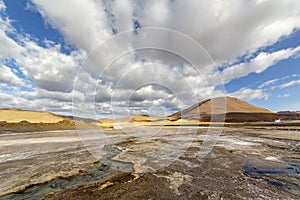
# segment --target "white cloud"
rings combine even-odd
[[[33,91],[23,91],[19,89],[15,91],[19,94],[19,96],[25,99],[32,100],[41,99],[45,99],[57,101],[62,102],[72,102],[72,98],[78,99],[81,100],[84,98],[83,94],[77,91],[68,92],[68,93],[56,91],[50,91],[43,89],[38,88]]]
[[[73,87],[73,82],[80,65],[84,57],[83,53],[79,51],[74,51],[69,55],[62,53],[60,49],[61,47],[59,44],[53,45],[46,48],[39,46],[34,42],[26,39],[24,42],[24,48],[20,55],[14,58],[25,76],[35,81],[38,87],[46,89],[52,91],[72,91]]]
[[[234,60],[239,56],[247,52],[256,51],[258,48],[272,44],[282,37],[291,34],[295,28],[299,28],[300,24],[299,11],[300,1],[266,1],[258,3],[254,1],[238,1],[234,0],[224,1],[203,1],[195,0],[187,2],[185,1],[175,1],[172,3],[166,3],[167,1],[158,1],[147,1],[140,11],[142,16],[140,20],[144,26],[157,26],[175,29],[187,34],[194,38],[207,49],[217,63],[221,63],[227,60]],[[163,10],[162,14],[152,9],[159,5],[161,10]],[[188,48],[183,43],[182,48]]]
[[[256,99],[268,99],[269,95],[262,90],[260,89],[243,88],[239,89],[239,90],[229,94],[229,95],[242,99],[246,101],[248,101]]]
[[[108,4],[111,4],[108,6],[107,4],[106,9],[108,10],[107,12],[111,11],[111,14],[113,14],[112,18],[109,18],[109,21],[113,27],[114,28],[119,30],[119,31],[131,29],[133,28],[132,21],[133,16],[134,8],[133,6],[134,2],[130,0],[124,0],[122,1],[104,1]]]
[[[98,1],[89,0],[85,1],[78,0],[74,1],[70,4],[68,0],[56,0],[50,2],[46,0],[31,0],[37,7],[38,11],[43,15],[45,19],[64,34],[68,40],[79,47],[88,51],[110,37],[111,33],[111,26],[119,31],[123,31],[134,26],[133,22],[136,20],[144,27],[161,27],[173,29],[183,32],[192,37],[198,42],[203,45],[212,56],[217,63],[221,63],[236,59],[238,56],[255,51],[260,48],[274,43],[284,36],[291,34],[295,29],[300,27],[300,19],[299,12],[300,2],[296,0],[286,0],[288,1],[275,0],[259,2],[243,0],[243,1],[230,0],[226,1],[207,1],[203,0],[179,1],[160,1],[162,0],[134,2],[122,1],[108,2],[104,5]],[[159,38],[153,35],[154,39],[165,43],[172,41]],[[181,47],[187,52],[189,47],[182,43]]]
[[[234,0],[222,1],[213,0],[167,1],[156,0],[150,1],[116,1],[76,0],[71,2],[67,0],[31,0],[30,7],[40,13],[46,22],[59,31],[64,37],[66,41],[77,48],[69,54],[63,52],[61,45],[53,41],[44,41],[48,44],[42,47],[32,38],[16,32],[13,28],[9,19],[0,18],[0,65],[6,73],[0,75],[0,81],[20,86],[24,81],[8,66],[4,66],[5,60],[12,58],[26,78],[35,82],[31,91],[20,91],[15,93],[16,98],[6,105],[18,107],[25,105],[29,108],[54,110],[64,112],[71,108],[72,91],[75,96],[75,101],[87,102],[87,108],[75,108],[80,112],[92,110],[94,100],[100,111],[111,112],[113,108],[118,113],[124,113],[127,108],[128,98],[132,97],[131,102],[133,107],[144,109],[151,104],[158,106],[163,104],[168,107],[177,108],[181,103],[185,106],[193,104],[202,99],[222,95],[222,91],[215,89],[222,85],[221,74],[226,84],[232,80],[246,76],[251,73],[260,73],[280,61],[299,55],[300,47],[283,49],[275,52],[261,52],[254,58],[255,53],[289,35],[294,31],[300,28],[300,17],[299,13],[300,1],[294,0],[249,1],[245,0],[238,1]],[[179,31],[191,37],[205,48],[217,65],[224,65],[221,72],[215,68],[210,59],[203,59],[204,52],[193,52],[193,43],[188,43],[181,38],[172,37],[169,33],[159,34],[153,33],[147,39],[143,38],[143,30],[139,30],[139,35],[132,32],[130,36],[114,41],[111,46],[106,46],[102,49],[105,54],[97,54],[91,59],[90,68],[76,76],[78,69],[90,51],[111,37],[115,33],[130,29],[135,26],[148,27],[162,27]],[[261,85],[258,89],[243,88],[231,94],[246,100],[266,98],[269,96],[261,89],[278,81],[274,79]],[[156,50],[146,50],[133,52],[120,58],[109,66],[103,65],[107,61],[111,61],[117,53],[123,53],[143,45],[150,45],[156,43],[167,49],[179,50],[177,55]],[[190,66],[180,57],[181,53],[185,53],[189,59],[195,61],[196,66]],[[156,83],[167,87],[170,91],[162,90],[151,86],[145,87],[150,83]],[[239,63],[240,56],[250,58],[249,62]],[[0,0],[0,10],[5,11],[5,4]],[[101,81],[97,81],[98,77],[100,71],[104,71]],[[11,98],[10,94],[6,94],[2,97]],[[109,103],[112,97],[115,102]],[[72,89],[75,82],[76,90]]]
[[[68,41],[74,44],[79,48],[83,49],[89,52],[90,51],[106,39],[108,39],[111,33],[111,30],[107,23],[105,11],[101,1],[89,0],[74,0],[71,2],[67,0],[54,0],[50,1],[46,0],[31,0],[36,5],[39,12],[41,13],[45,20],[55,28],[57,28],[65,37]]]
[[[298,74],[293,74],[289,75],[282,77],[269,80],[264,82],[257,87],[260,89],[264,88],[267,89],[267,87],[270,87],[271,91],[272,90],[279,88],[280,85],[279,84],[278,86],[279,82],[283,82],[283,81],[291,78],[295,78],[300,77],[300,75]]]
[[[277,78],[275,79],[269,80],[265,82],[260,85],[259,86],[258,88],[260,89],[268,86],[271,85],[275,84],[275,83],[281,79]]]
[[[37,110],[53,111],[58,113],[71,114],[72,108],[72,98],[79,99],[83,98],[82,94],[77,91],[72,92],[74,78],[81,62],[85,56],[84,52],[76,50],[72,51],[69,55],[61,52],[61,46],[51,41],[46,41],[45,47],[39,46],[35,39],[25,34],[19,33],[12,27],[10,19],[0,16],[0,40],[1,44],[0,49],[0,83],[2,83],[0,89],[0,107],[5,108],[10,107]],[[8,67],[12,62],[15,66],[15,68]],[[23,91],[24,87],[27,87],[26,91]]]
[[[0,11],[2,11],[6,10],[6,6],[3,1],[4,0],[0,0]]]
[[[23,48],[14,40],[8,36],[7,37],[7,33],[14,33],[14,31],[10,24],[10,20],[8,19],[3,19],[0,15],[0,44],[1,42],[0,49],[0,63],[1,61],[3,62],[6,58],[10,57],[10,58],[20,54]]]
[[[272,66],[278,62],[289,58],[292,56],[299,54],[300,50],[300,46],[297,46],[299,47],[285,49],[270,53],[263,52],[258,55],[247,63],[242,63],[225,68],[222,72],[223,79],[225,83],[229,82],[234,79],[239,78],[246,76],[251,73],[260,73],[267,69],[268,67]]]
[[[284,93],[286,94],[278,95],[277,94],[277,98],[285,98],[290,96],[290,94],[288,93]]]
[[[14,85],[25,85],[25,81],[24,81],[15,74],[12,69],[4,65],[0,65],[0,72],[1,70],[0,77],[0,82],[3,83],[8,83]]]
[[[152,85],[147,85],[149,86],[142,87],[136,90],[131,99],[143,100],[148,98],[151,97],[151,99],[166,99],[174,98],[174,95],[169,91],[163,90],[163,88],[159,88]]]
[[[283,89],[289,87],[296,86],[294,85],[299,85],[300,83],[300,79],[298,80],[293,80],[291,81],[280,85],[278,88]]]
[[[1,44],[0,49],[0,64],[3,64],[7,60],[14,60],[20,71],[29,79],[35,81],[36,86],[52,91],[72,91],[73,83],[76,73],[85,56],[85,52],[74,50],[68,55],[61,52],[61,45],[48,41],[46,47],[40,46],[28,36],[26,36],[17,33],[15,29],[11,26],[11,22],[8,20],[3,20],[0,16],[0,40]],[[13,77],[12,81],[16,84],[23,84],[20,78],[16,76],[13,76],[14,73],[6,67],[2,66],[6,73],[1,75],[2,82],[7,81],[8,77]],[[10,38],[9,34],[15,35],[17,39]]]
[[[82,108],[72,107],[72,97],[74,94],[70,93],[54,92],[50,92],[45,90],[39,89],[35,91],[23,91],[19,88],[12,87],[10,86],[5,87],[0,87],[0,89],[6,89],[6,91],[0,90],[1,95],[0,96],[0,108],[18,108],[32,110],[47,111],[54,112],[67,115],[72,115],[72,109],[78,113],[80,112],[76,110],[82,111]],[[81,94],[76,92],[75,94],[75,98],[82,98]]]

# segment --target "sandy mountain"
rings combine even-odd
[[[98,119],[98,122],[102,123],[106,123],[121,122],[148,122],[164,120],[165,119],[164,117],[160,117],[145,115],[131,115],[133,116],[129,116],[118,118],[113,119],[103,118]]]
[[[281,114],[272,112],[266,109],[255,106],[239,99],[234,97],[221,97],[209,99],[200,102],[186,109],[177,112],[169,116],[165,117],[159,117],[144,115],[136,115],[113,119],[102,118],[98,120],[98,126],[105,128],[114,128],[119,126],[124,127],[136,125],[149,126],[165,125],[169,126],[186,125],[195,125],[199,124],[204,125],[208,124],[212,122],[216,123],[231,122],[264,122],[262,121],[273,122],[278,119],[285,120],[300,120],[300,114]]]
[[[160,124],[159,125],[163,124],[165,117],[160,117],[145,115],[131,115],[133,116],[129,116],[120,118],[112,119],[106,118],[102,118],[98,119],[98,125],[103,128],[115,128],[119,126],[125,126],[144,125],[152,125],[155,123],[156,125]]]
[[[144,122],[159,121],[165,119],[161,117],[160,117],[145,115],[133,115],[135,116],[131,116],[130,119],[131,121],[140,122]]]
[[[229,121],[234,121],[238,120],[238,118],[242,116],[241,120],[245,120],[243,118],[251,116],[255,117],[257,114],[267,116],[273,116],[275,113],[263,108],[257,107],[253,105],[234,97],[219,97],[205,100],[190,107],[181,111],[176,112],[168,117],[170,120],[187,119],[206,119],[203,121],[207,121],[212,116],[220,116],[226,114],[226,119],[232,116],[237,117],[237,120],[233,119]],[[247,120],[253,121],[251,118]]]
[[[55,123],[64,120],[70,120],[71,118],[69,117],[61,116],[53,114],[54,113],[46,112],[33,111],[14,109],[1,109],[0,112],[0,121],[5,121],[9,123],[17,123],[23,121],[27,121],[31,123],[37,123],[41,122],[46,123]]]

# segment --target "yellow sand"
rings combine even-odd
[[[200,105],[199,110],[201,113],[208,114],[214,114],[233,113],[235,112],[240,113],[272,113],[272,112],[266,109],[258,107],[236,98],[227,96],[228,97],[220,97],[212,99]]]
[[[182,117],[183,115],[183,118],[195,116],[198,117],[201,115],[207,115],[231,113],[246,113],[244,114],[251,113],[274,113],[266,109],[258,107],[236,98],[227,96],[228,97],[220,97],[207,100],[196,104],[188,108],[181,111],[179,111],[168,117],[169,120],[173,121],[178,119]]]
[[[114,128],[116,124],[115,120],[106,118],[100,118],[102,119],[98,119],[98,125],[102,128]]]
[[[0,121],[5,121],[9,123],[16,123],[22,121],[27,121],[31,123],[37,123],[41,122],[46,123],[53,123],[61,121],[67,118],[60,116],[59,116],[49,112],[45,112],[29,111],[14,109],[2,109],[4,110],[0,110]]]
[[[132,123],[132,125],[150,126],[157,125],[188,125],[211,124],[222,124],[222,122],[201,122],[198,120],[191,120],[181,119],[181,113],[184,117],[193,116],[199,117],[201,115],[223,114],[228,113],[244,113],[245,115],[249,113],[274,113],[264,108],[257,107],[253,105],[241,100],[234,97],[227,96],[225,97],[220,97],[207,100],[194,105],[184,110],[177,112],[172,115],[165,118],[159,117],[148,116],[140,115],[136,115],[117,119],[113,120],[101,119],[99,120],[100,126],[104,128],[109,127],[114,127],[116,124],[116,122],[125,122]]]

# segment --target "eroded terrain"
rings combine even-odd
[[[114,130],[108,130],[102,136],[96,131],[89,130],[86,137],[81,137],[74,131],[7,134],[1,135],[0,176],[1,180],[0,193],[3,199],[221,199],[246,199],[250,198],[271,199],[300,199],[300,132],[294,129],[288,130],[279,130],[274,127],[213,127],[222,130],[221,136],[207,134],[208,127],[183,127],[179,130],[175,127],[161,129],[145,127],[136,131],[132,130],[125,132]],[[203,155],[203,140],[217,141],[207,155]],[[105,140],[103,136],[109,139],[110,143]],[[103,154],[97,154],[100,150]]]

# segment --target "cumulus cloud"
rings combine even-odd
[[[0,72],[1,70],[0,78],[0,82],[5,83],[11,84],[14,85],[25,85],[25,82],[14,73],[12,69],[4,65],[0,65]]]
[[[24,91],[20,88],[14,94],[7,92],[1,98],[17,97],[1,107],[26,105],[31,108],[65,112],[72,108],[71,101],[80,104],[75,110],[78,115],[96,111],[100,114],[114,113],[123,114],[127,112],[129,103],[133,110],[141,109],[145,113],[150,106],[163,106],[172,110],[191,105],[203,99],[223,95],[222,84],[255,73],[261,73],[278,62],[299,55],[300,47],[282,49],[274,52],[264,52],[262,49],[275,43],[300,28],[300,1],[294,0],[250,1],[246,0],[210,1],[198,0],[182,1],[154,0],[132,1],[128,0],[118,1],[75,0],[71,2],[67,0],[31,0],[29,6],[41,14],[45,22],[61,33],[67,43],[75,47],[69,54],[62,51],[62,46],[54,41],[46,41],[47,45],[41,45],[25,33],[17,33],[12,26],[9,18],[0,17],[0,68],[4,73],[0,73],[0,82],[18,87],[28,80],[32,81],[32,90]],[[231,94],[245,100],[259,99],[268,97],[263,88],[274,84],[279,80],[275,79],[261,85],[258,89],[243,88]],[[20,77],[4,63],[11,58],[24,77]],[[4,12],[7,6],[0,0],[0,10]],[[161,31],[152,31],[144,27],[160,27]],[[131,28],[124,37],[114,37]],[[297,81],[280,86],[282,88],[297,84]],[[246,62],[240,60],[247,57]]]
[[[19,54],[22,50],[22,48],[17,42],[7,35],[7,33],[14,33],[14,31],[10,24],[10,20],[8,19],[3,19],[0,15],[0,44],[1,42],[0,49],[0,61],[4,62],[3,61],[7,58],[10,57],[10,58],[15,56]]]
[[[61,1],[32,0],[38,10],[48,22],[63,33],[69,41],[75,44],[80,48],[90,50],[101,42],[105,41],[111,34],[111,28],[115,29],[119,32],[132,28],[138,23],[142,27],[161,27],[173,29],[184,33],[192,37],[205,48],[217,63],[227,62],[231,60],[235,60],[238,56],[255,51],[261,47],[267,46],[273,44],[279,39],[292,33],[295,29],[300,27],[300,20],[299,12],[300,2],[291,0],[283,1],[278,0],[274,1],[240,1],[232,0],[224,2],[222,1],[201,1],[197,0],[187,1],[140,1],[136,2],[128,1],[120,2],[116,1],[112,2],[108,1],[104,4],[98,1],[87,0],[83,2],[79,0],[73,1],[71,5],[67,0]],[[153,40],[160,40],[165,43],[172,41],[168,40],[161,40],[159,36]],[[180,47],[187,51],[189,47],[183,44]]]
[[[75,0],[70,3],[70,1],[64,0],[65,1],[57,0],[50,1],[44,0],[32,0],[31,2],[35,5],[37,9],[48,23],[60,31],[65,37],[69,41],[73,44],[75,44],[78,48],[83,49],[90,51],[102,42],[107,39],[108,39],[111,34],[111,30],[107,21],[107,15],[104,6],[101,1],[89,0]]]
[[[155,87],[155,85],[149,85],[137,89],[131,97],[131,99],[133,99],[137,101],[143,100],[149,97],[150,97],[153,99],[166,99],[173,98],[174,96],[174,94],[170,93],[172,92],[168,90],[163,88],[164,87],[158,87],[160,86]]]
[[[257,50],[258,48],[272,44],[282,37],[291,34],[295,28],[299,28],[300,24],[299,17],[299,10],[300,2],[296,1],[287,1],[283,2],[279,0],[275,1],[238,1],[234,0],[226,1],[201,1],[197,0],[189,1],[163,1],[158,0],[154,1],[146,1],[135,8],[140,16],[139,20],[142,26],[154,26],[170,28],[180,31],[192,37],[203,46],[217,63],[227,62],[235,59],[243,54],[252,52]],[[183,44],[181,47],[188,51],[188,46]]]
[[[24,98],[21,97],[13,93],[14,94],[1,93],[0,98],[0,104],[1,108],[19,108],[21,103],[22,105],[22,109],[35,110],[37,109],[35,108],[39,108],[38,110],[44,111],[48,111],[64,113],[65,114],[69,113],[70,115],[70,109],[72,109],[72,104],[53,100],[54,99],[36,99],[32,100]]]
[[[50,91],[72,91],[74,79],[85,54],[78,51],[74,51],[69,55],[60,52],[61,46],[58,44],[50,46],[46,48],[37,45],[35,42],[31,41],[25,40],[23,50],[20,56],[14,58],[25,76],[33,80],[35,80],[38,87],[46,89]]]
[[[52,91],[72,91],[73,83],[77,70],[78,72],[79,67],[85,56],[84,51],[74,50],[68,55],[61,52],[61,45],[53,42],[47,42],[46,48],[41,46],[35,41],[28,36],[20,34],[13,28],[9,20],[5,20],[0,17],[0,41],[2,45],[0,47],[0,64],[8,60],[13,60],[16,65],[26,78],[34,81],[37,87],[43,88]],[[20,85],[22,82],[19,77],[13,74],[6,66],[1,67],[6,71],[5,75],[2,75],[2,82],[6,80],[7,83],[7,77],[13,77],[12,81]],[[16,35],[15,39],[8,35]]]
[[[70,54],[62,53],[61,49],[61,45],[50,41],[43,46],[38,45],[35,39],[26,34],[18,33],[11,24],[10,19],[0,15],[0,40],[1,44],[0,49],[0,78],[1,108],[6,108],[10,107],[34,110],[43,110],[67,114],[71,115],[72,105],[72,98],[79,99],[84,97],[77,91],[73,91],[73,81],[85,54],[82,50],[73,50]],[[2,6],[2,9],[5,13],[5,6]]]

